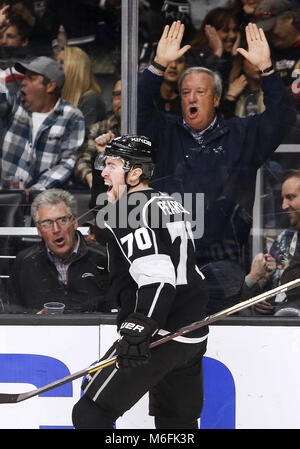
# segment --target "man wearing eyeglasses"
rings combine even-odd
[[[101,246],[87,242],[78,230],[76,199],[68,192],[60,189],[49,189],[36,196],[31,207],[31,214],[42,242],[20,252],[17,256],[11,272],[9,286],[12,312],[43,313],[43,304],[50,301],[58,301],[64,303],[66,312],[109,312],[110,308],[105,301],[105,296],[107,285],[106,252]]]

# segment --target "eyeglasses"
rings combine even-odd
[[[117,97],[121,96],[121,91],[113,91],[112,94],[113,97]]]
[[[48,230],[53,228],[54,223],[56,223],[59,227],[64,228],[69,224],[69,221],[73,218],[72,214],[71,215],[59,217],[55,220],[44,220],[38,223],[43,229]]]

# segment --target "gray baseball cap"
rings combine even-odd
[[[41,75],[45,76],[51,80],[55,81],[58,88],[62,88],[65,82],[65,74],[63,69],[61,65],[57,62],[51,58],[43,56],[34,59],[28,63],[18,62],[13,67],[20,73],[24,73],[28,70]]]
[[[256,9],[254,13],[254,17],[256,23],[258,27],[261,27],[264,31],[268,31],[272,29],[276,22],[278,16],[282,15],[286,11],[291,9],[293,4],[288,0],[261,0],[258,4]]]

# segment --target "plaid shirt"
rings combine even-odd
[[[66,181],[72,173],[76,162],[77,152],[84,140],[85,130],[85,123],[82,113],[64,100],[59,99],[54,108],[41,125],[34,142],[32,142],[32,115],[22,105],[19,92],[15,95],[10,94],[4,86],[0,84],[0,111],[6,113],[7,128],[4,134],[1,153],[2,171],[1,176],[9,175],[23,181],[24,187],[29,187],[38,190],[43,190],[51,188]]]
[[[68,282],[68,269],[71,264],[76,257],[78,252],[80,241],[79,237],[77,235],[77,242],[73,251],[70,256],[66,259],[62,259],[60,258],[47,247],[48,255],[51,261],[52,261],[56,268],[58,272],[58,277],[59,281],[66,285]]]
[[[121,134],[120,123],[114,114],[107,118],[107,119],[96,123],[90,126],[86,135],[85,141],[83,145],[78,154],[78,157],[74,172],[75,176],[80,182],[87,183],[85,178],[88,173],[92,172],[92,165],[94,161],[97,151],[94,139],[100,135],[106,133],[110,130],[114,133],[117,138]]]

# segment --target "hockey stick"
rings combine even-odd
[[[181,328],[176,332],[168,334],[155,342],[151,343],[150,348],[152,348],[164,343],[177,337],[183,335],[201,327],[206,326],[212,323],[253,305],[261,301],[276,295],[278,293],[284,292],[294,288],[300,285],[300,279],[296,279],[259,295],[239,303],[229,308],[223,310],[207,317],[199,321],[190,324]],[[41,394],[75,380],[86,375],[102,369],[115,363],[117,357],[113,357],[108,359],[102,360],[93,365],[55,381],[37,389],[28,392],[20,393],[0,393],[0,404],[9,403],[17,403]]]

